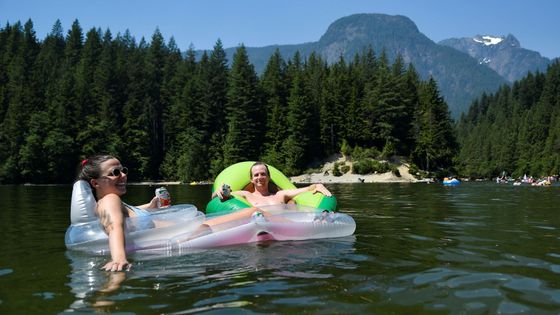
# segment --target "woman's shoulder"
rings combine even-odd
[[[116,194],[107,194],[97,201],[99,207],[100,206],[109,206],[122,207],[122,201],[120,197]]]

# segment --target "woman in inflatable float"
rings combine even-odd
[[[99,251],[103,253],[108,241],[111,260],[102,268],[109,271],[120,271],[131,267],[126,257],[127,246],[134,246],[125,238],[125,234],[131,234],[136,231],[149,230],[155,228],[155,221],[151,215],[153,210],[157,208],[157,197],[152,198],[150,202],[144,205],[136,207],[124,203],[121,198],[126,192],[128,169],[122,166],[120,161],[111,155],[96,155],[82,161],[78,179],[73,188],[71,210],[71,225],[66,233],[65,242],[69,249]],[[196,208],[180,211],[183,217],[193,216],[193,209],[196,214]]]
[[[264,205],[282,204],[302,192],[308,191],[312,193],[320,192],[326,195],[331,193],[322,185],[313,185],[303,188],[271,193],[268,189],[270,172],[262,170],[266,165],[257,163],[251,170],[251,184],[256,188],[251,192],[243,192],[237,191],[232,194],[254,202],[259,208],[247,207],[229,214],[225,214],[208,219],[192,205],[182,205],[172,206],[163,210],[157,210],[156,196],[147,204],[138,207],[130,206],[120,199],[126,192],[127,168],[122,166],[119,160],[110,155],[99,155],[84,160],[72,196],[71,219],[72,223],[66,233],[65,241],[68,248],[101,253],[110,252],[112,260],[102,267],[108,271],[119,271],[129,269],[131,265],[126,258],[126,252],[145,250],[166,250],[194,248],[205,248],[271,239],[282,240],[293,240],[345,236],[353,234],[356,225],[351,217],[339,213],[328,215],[322,214],[316,224],[316,211],[285,211],[281,213],[262,209]],[[223,194],[216,192],[217,198],[224,198]],[[92,190],[94,191],[97,202],[93,199]],[[272,238],[262,237],[271,234]]]

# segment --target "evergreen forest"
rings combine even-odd
[[[476,178],[486,178],[505,175],[519,178],[525,175],[540,177],[559,174],[560,168],[560,63],[558,59],[550,65],[545,73],[531,73],[511,86],[505,84],[496,93],[489,95],[485,94],[473,102],[467,113],[462,115],[457,123],[457,138],[461,148],[456,163],[457,170],[465,176]]]
[[[243,45],[238,47],[232,61],[227,60],[221,41],[217,40],[213,49],[198,56],[192,46],[185,52],[181,52],[172,37],[166,41],[158,29],[150,39],[136,40],[128,31],[114,35],[110,31],[93,28],[84,33],[77,19],[65,33],[59,20],[55,22],[50,33],[41,41],[37,37],[31,21],[6,24],[0,31],[0,183],[71,183],[80,161],[91,154],[102,153],[115,154],[131,170],[129,180],[179,180],[185,182],[211,179],[225,167],[238,161],[261,160],[276,166],[288,175],[295,175],[305,171],[310,165],[341,151],[376,152],[372,157],[388,159],[394,156],[404,157],[421,169],[429,171],[450,169],[459,150],[448,108],[433,79],[421,80],[412,65],[406,66],[400,56],[391,64],[385,53],[366,48],[352,59],[329,64],[313,53],[304,60],[297,51],[293,56],[281,56],[278,51],[271,56],[263,73],[257,76]],[[461,121],[463,143],[476,141],[465,136],[466,129],[475,130],[489,117],[490,100],[505,102],[499,95],[484,98],[472,113]],[[544,91],[547,87],[544,74],[531,78],[531,100],[519,104],[519,111],[527,112],[531,107],[546,106],[537,100],[537,87]],[[541,121],[541,117],[532,116],[519,124]],[[540,135],[523,135],[527,140]],[[558,114],[554,117],[558,131]]]

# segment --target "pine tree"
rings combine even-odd
[[[45,39],[36,58],[33,69],[32,78],[28,86],[35,92],[35,100],[27,120],[30,126],[26,129],[25,140],[19,151],[19,158],[18,163],[21,175],[21,181],[26,182],[35,182],[42,183],[52,180],[47,172],[48,164],[43,152],[43,144],[50,127],[49,118],[48,114],[46,110],[46,105],[52,102],[56,94],[57,81],[61,74],[60,70],[63,57],[64,46],[65,44],[60,21],[57,21],[54,25],[52,30]]]
[[[78,141],[83,144],[81,152],[92,154],[99,152],[105,152],[118,156],[122,153],[119,123],[122,123],[122,104],[116,105],[117,86],[115,71],[116,67],[115,60],[115,49],[112,42],[112,35],[108,29],[101,40],[102,33],[98,30],[87,33],[92,42],[88,44],[88,39],[84,47],[84,58],[78,73],[87,77],[81,80],[86,84],[88,91],[82,94],[91,99],[83,104],[82,115],[87,127],[79,131],[77,137]]]
[[[203,90],[204,99],[202,99],[198,114],[201,115],[201,128],[204,132],[202,140],[208,147],[208,163],[207,167],[210,171],[210,177],[215,177],[226,165],[224,164],[222,150],[225,137],[225,122],[228,85],[228,78],[229,70],[227,66],[227,61],[226,54],[223,48],[221,40],[218,40],[206,63],[200,63],[204,69],[201,74],[204,83]]]
[[[407,139],[407,132],[410,128],[410,113],[407,112],[409,100],[405,99],[406,80],[402,58],[399,55],[390,69],[384,50],[381,56],[375,84],[367,93],[365,99],[367,105],[369,109],[369,116],[371,135],[371,143],[378,148],[383,148],[383,155],[389,157],[399,152],[403,154],[404,148],[403,142]]]
[[[560,155],[557,153],[560,152],[560,62],[558,60],[549,66],[546,75],[546,81],[544,87],[543,86],[542,102],[550,105],[553,109],[551,113],[550,124],[550,129],[545,143],[545,147],[543,151],[544,158],[543,156],[544,164],[543,162],[544,171],[549,173],[546,175],[555,175],[560,173]]]
[[[0,157],[0,181],[4,181],[11,182],[17,180],[20,170],[17,162],[19,158],[18,151],[24,140],[24,134],[20,128],[20,124],[22,124],[25,117],[26,109],[24,89],[26,79],[24,53],[23,49],[24,45],[23,32],[19,22],[12,26],[10,34],[7,40],[3,58],[6,60],[2,63],[6,68],[6,72],[4,96],[7,99],[5,113],[3,120],[0,126],[0,147],[3,147]]]
[[[95,71],[99,62],[99,57],[102,49],[101,36],[99,30],[92,28],[86,35],[85,42],[81,52],[81,57],[76,69],[75,80],[76,78],[75,86],[76,108],[74,113],[76,117],[84,117],[97,114],[96,103],[96,97],[93,95],[94,91],[93,81]],[[98,94],[101,91],[97,90]]]
[[[327,155],[333,154],[339,152],[340,147],[345,136],[345,130],[346,120],[345,109],[349,98],[350,90],[349,88],[350,82],[347,65],[341,55],[338,62],[330,67],[325,82],[325,87],[323,90],[325,102],[320,109],[320,134],[321,143]]]
[[[310,140],[309,135],[311,134],[308,129],[312,111],[309,96],[309,92],[304,81],[304,76],[299,53],[295,53],[289,71],[293,78],[291,85],[288,101],[288,107],[287,122],[288,134],[286,139],[283,144],[283,150],[285,154],[284,171],[289,175],[297,174],[302,171],[307,160],[305,155],[310,154],[309,149]]]
[[[267,115],[266,122],[266,133],[264,139],[264,152],[261,159],[266,162],[277,167],[283,168],[283,157],[282,144],[286,136],[286,122],[287,102],[286,98],[288,93],[286,83],[286,65],[278,49],[274,53],[270,58],[260,81],[260,88],[263,92],[266,103],[266,110]]]
[[[397,124],[399,124],[397,128],[399,134],[399,138],[401,138],[401,155],[409,156],[414,147],[414,139],[415,131],[414,116],[419,105],[419,94],[418,96],[421,81],[417,72],[412,64],[409,65],[405,75],[405,86],[401,93],[404,94],[404,98],[406,100],[403,116],[401,117],[402,121]]]
[[[10,37],[11,27],[8,22],[5,27],[0,29],[0,126],[2,122],[3,122],[6,110],[7,110],[9,97],[6,85],[8,81],[7,72],[8,56],[8,40]],[[0,160],[0,162],[4,160]]]
[[[187,60],[183,60],[180,54],[177,57],[176,53],[177,49],[172,47],[176,45],[170,41],[170,56],[166,68],[174,65],[175,70],[171,78],[166,79],[166,83],[164,89],[164,97],[169,104],[166,109],[163,115],[164,119],[164,147],[165,157],[160,167],[163,177],[176,180],[180,178],[177,172],[177,167],[176,162],[181,153],[178,147],[178,137],[182,130],[186,129],[185,120],[185,113],[187,105],[183,101],[184,94],[183,93],[184,87],[189,79]],[[190,48],[186,55],[191,55],[194,53]],[[167,69],[165,72],[169,73]]]
[[[62,27],[59,19],[57,20],[51,31],[44,40],[41,46],[35,62],[33,74],[33,87],[37,92],[37,96],[40,109],[44,110],[46,105],[47,104],[52,102],[56,94],[56,84],[61,75],[61,69],[64,56],[64,52],[65,42]]]
[[[179,96],[172,105],[169,116],[165,121],[175,126],[174,136],[175,140],[171,146],[166,150],[170,153],[166,156],[166,163],[164,166],[164,174],[169,174],[168,178],[176,178],[184,181],[201,180],[205,180],[209,178],[207,152],[208,148],[202,140],[203,134],[203,130],[199,129],[201,124],[200,115],[196,114],[200,109],[199,105],[203,99],[201,79],[201,71],[200,67],[196,62],[194,47],[191,46],[187,52],[187,57],[180,68],[179,78],[184,78],[183,88]]]
[[[320,128],[321,116],[321,108],[324,108],[325,104],[323,89],[324,91],[324,84],[327,73],[327,65],[314,51],[307,59],[303,69],[304,78],[304,82],[308,96],[311,119],[309,119],[307,127],[309,140],[308,149],[309,155],[307,155],[305,163],[308,164],[311,162],[315,164],[319,163],[323,157],[324,153],[321,143],[321,132]]]
[[[165,153],[170,145],[176,140],[173,136],[167,136],[168,124],[173,122],[169,120],[169,111],[172,104],[177,102],[177,98],[180,97],[182,88],[185,81],[186,80],[184,72],[181,67],[183,66],[181,53],[175,42],[173,37],[168,41],[167,50],[168,51],[163,71],[163,79],[161,93],[161,100],[163,109],[162,118],[163,129],[162,132],[162,151]]]
[[[229,75],[228,90],[227,114],[226,118],[227,122],[227,131],[223,148],[223,157],[224,165],[229,165],[246,160],[256,160],[260,156],[262,140],[264,133],[264,127],[265,113],[259,101],[259,93],[257,89],[258,84],[256,75],[253,66],[250,64],[245,47],[242,45],[237,50],[234,56],[232,68]]]
[[[363,63],[361,60],[360,55],[356,54],[353,61],[349,65],[348,76],[349,74],[349,95],[344,114],[345,119],[344,132],[344,138],[348,141],[350,146],[358,144],[364,145],[364,136],[366,128],[365,109],[362,105],[362,102],[366,77],[365,73],[368,73],[371,69],[371,75],[373,76],[376,70],[369,68],[375,59],[373,57],[373,51],[372,54],[372,62],[367,62]]]
[[[153,172],[149,169],[152,165],[149,160],[151,151],[150,146],[150,129],[148,95],[148,86],[151,82],[147,79],[145,61],[146,63],[147,45],[144,39],[141,39],[137,46],[133,40],[126,41],[126,45],[130,48],[130,52],[126,54],[127,66],[127,77],[130,82],[127,88],[127,100],[123,108],[123,118],[124,122],[121,133],[123,140],[123,148],[122,159],[126,161],[128,168],[136,170],[129,175],[129,180],[136,180],[149,178]]]
[[[416,116],[416,123],[419,128],[416,140],[416,147],[413,153],[415,162],[424,169],[429,171],[448,168],[452,166],[452,159],[455,155],[457,147],[451,126],[451,121],[449,112],[446,104],[440,95],[435,80],[432,77],[428,82],[422,85],[420,93],[419,106]]]
[[[147,91],[146,100],[149,137],[149,149],[148,174],[149,178],[159,178],[159,167],[163,159],[163,127],[162,120],[165,109],[165,104],[162,99],[162,86],[164,78],[164,69],[167,55],[167,51],[162,34],[157,28],[152,36],[150,45],[145,56],[145,71],[147,83],[146,87]]]
[[[83,32],[78,20],[75,20],[72,25],[66,37],[64,52],[64,59],[61,68],[62,73],[60,78],[57,82],[56,94],[51,103],[47,104],[47,109],[50,120],[49,131],[43,143],[45,158],[48,162],[48,166],[47,173],[50,182],[70,182],[74,174],[67,171],[68,165],[75,165],[79,149],[75,144],[75,137],[77,130],[81,130],[84,126],[76,106],[78,102],[76,90],[76,76],[78,65],[81,59],[81,54],[83,47]]]

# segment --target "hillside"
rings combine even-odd
[[[412,63],[424,80],[433,75],[436,80],[441,91],[447,102],[453,117],[457,117],[466,110],[472,100],[485,92],[492,92],[507,81],[494,71],[479,62],[467,54],[446,46],[439,45],[420,32],[415,24],[407,17],[398,15],[394,16],[382,14],[357,14],[339,19],[330,25],[325,33],[318,41],[300,44],[288,45],[277,45],[262,47],[246,47],[251,62],[258,73],[262,73],[271,54],[278,49],[285,59],[291,58],[295,52],[299,51],[304,59],[314,51],[331,64],[341,56],[350,61],[357,54],[370,45],[378,56],[384,49],[391,62],[399,53],[406,63]],[[225,49],[229,60],[232,61],[236,47]]]

